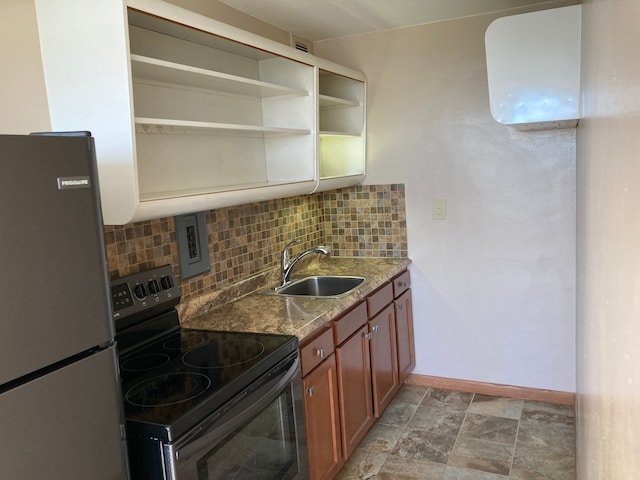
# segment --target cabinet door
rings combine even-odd
[[[371,374],[369,355],[369,339],[368,326],[365,325],[335,350],[336,354],[338,373],[338,386],[340,397],[340,414],[342,434],[342,447],[345,460],[350,456],[374,422],[372,407]]]
[[[394,308],[393,304],[390,304],[368,322],[371,335],[370,351],[373,389],[373,401],[375,417],[379,418],[397,392],[400,386],[398,378],[398,369],[396,345],[396,329]]]
[[[335,355],[330,355],[311,373],[302,379],[305,396],[304,404],[310,471],[310,480],[323,480],[332,478],[342,466],[343,460],[341,445],[336,368]]]
[[[398,365],[401,383],[403,383],[415,366],[415,353],[412,312],[411,290],[407,290],[398,298],[394,301],[395,307],[397,344],[398,356]]]

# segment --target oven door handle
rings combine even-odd
[[[279,376],[269,380],[240,400],[223,415],[231,418],[225,423],[217,427],[215,422],[221,418],[219,411],[213,414],[214,420],[210,417],[202,422],[201,426],[173,444],[165,445],[165,460],[168,464],[167,469],[171,473],[170,479],[178,478],[177,471],[185,465],[191,458],[205,453],[239,427],[246,423],[246,419],[250,418],[259,413],[277,398],[287,385],[296,379],[300,379],[300,364],[299,357],[296,357],[289,368]]]

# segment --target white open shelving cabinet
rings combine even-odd
[[[319,171],[319,182],[317,190],[327,190],[355,184],[363,182],[365,174],[365,118],[366,86],[364,81],[352,78],[325,70],[319,68],[319,153],[318,157]]]
[[[360,73],[158,0],[97,0],[92,2],[36,0],[43,60],[51,120],[53,130],[90,130],[95,137],[105,224],[119,224],[299,194],[360,183],[364,178],[364,126],[365,78]]]

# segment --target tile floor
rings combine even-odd
[[[336,477],[337,480],[506,480],[575,480],[575,440],[573,407],[542,402],[499,397],[406,385],[399,393]]]

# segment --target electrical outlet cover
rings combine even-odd
[[[187,214],[174,217],[175,222],[179,261],[180,270],[182,279],[186,279],[210,272],[211,268],[210,263],[207,229],[204,212]]]
[[[446,220],[446,199],[432,199],[432,220]]]

